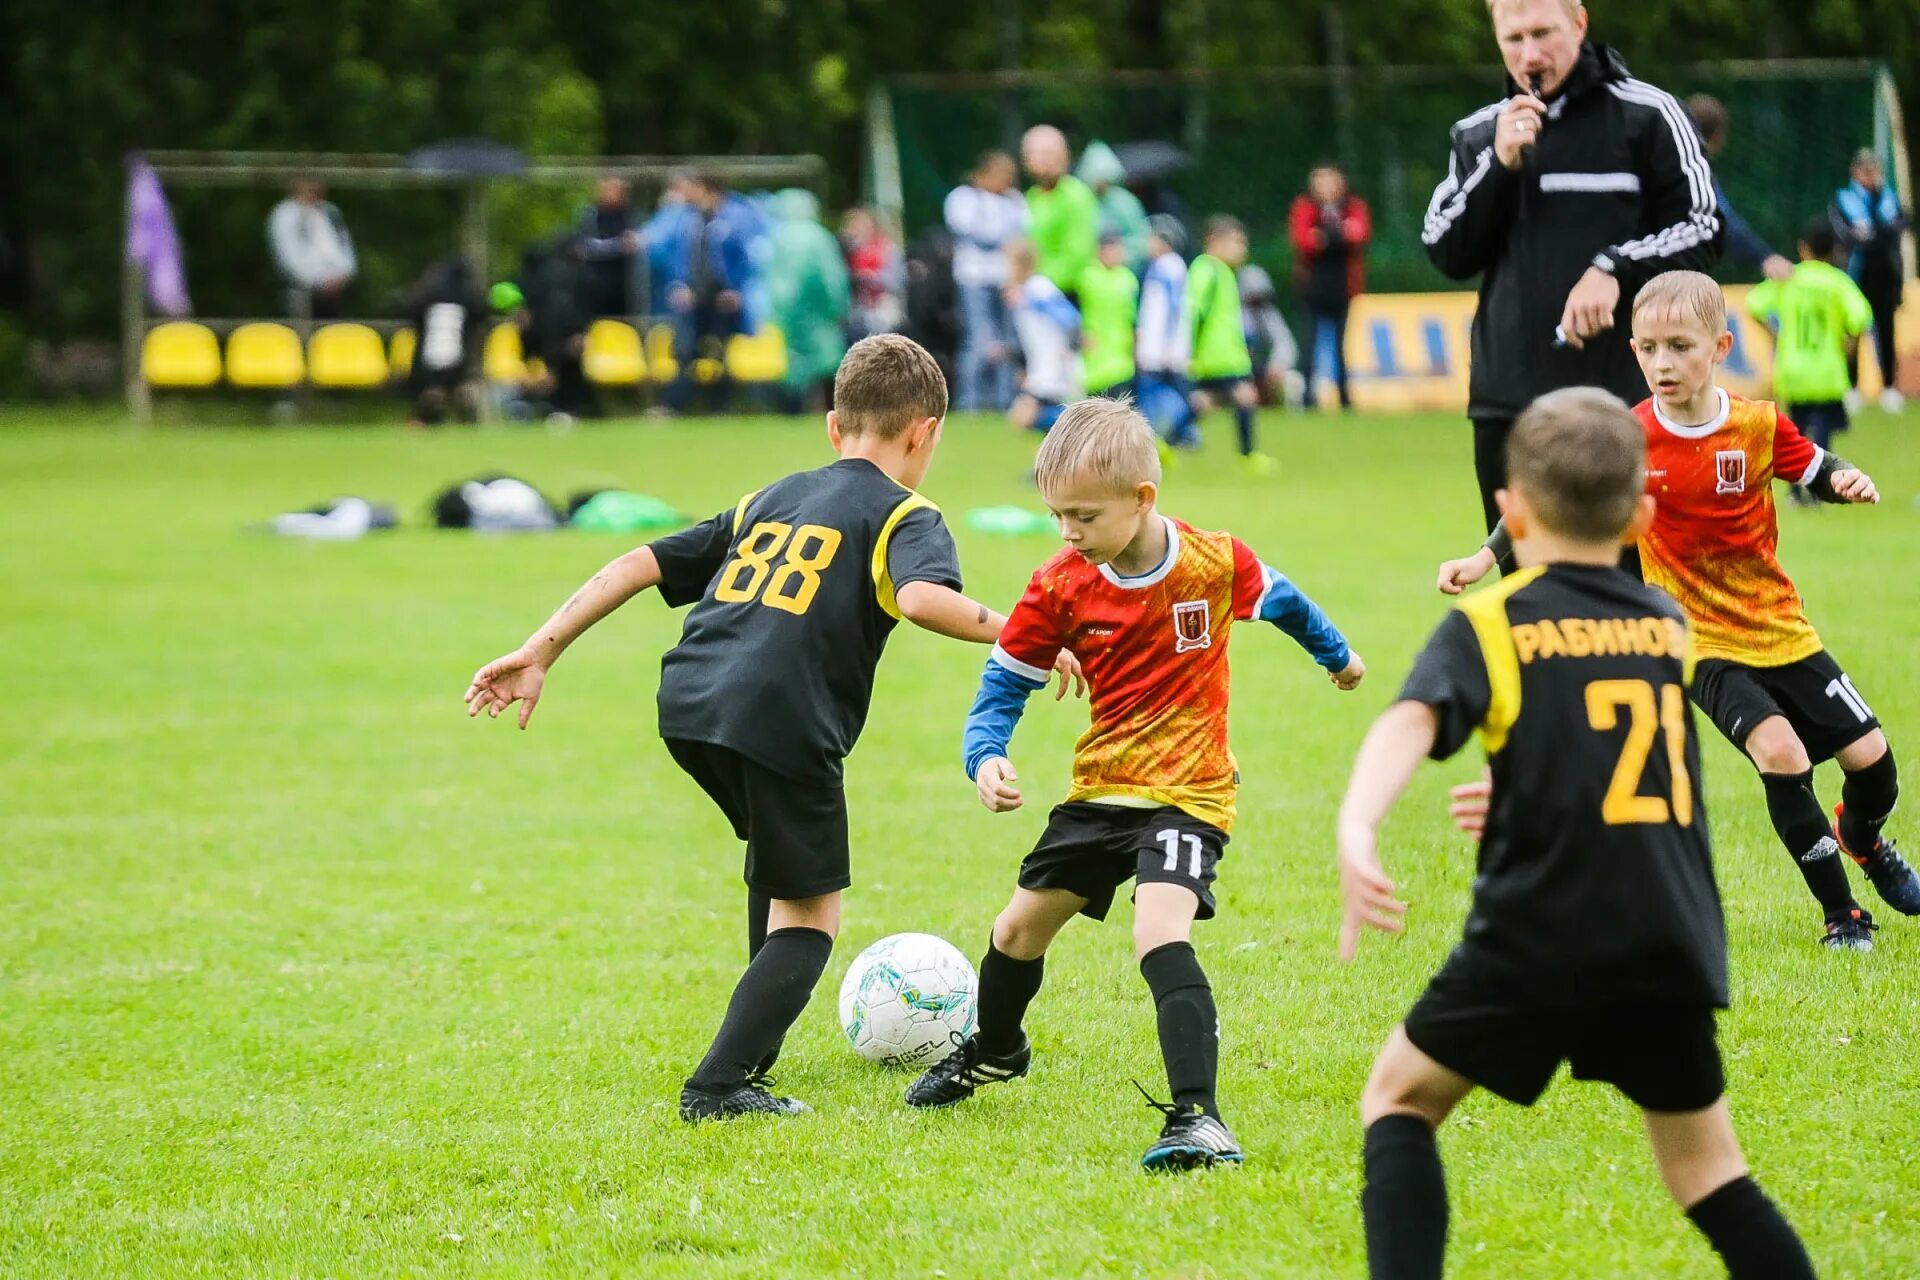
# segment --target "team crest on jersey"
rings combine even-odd
[[[1747,455],[1745,450],[1717,450],[1716,457],[1716,494],[1741,493],[1746,492]]]
[[[1175,603],[1173,610],[1173,620],[1176,637],[1175,653],[1208,648],[1211,644],[1210,603],[1205,599]]]

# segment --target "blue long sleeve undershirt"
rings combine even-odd
[[[987,662],[963,732],[963,755],[967,777],[973,779],[986,759],[1006,757],[1014,731],[1032,694],[1044,688],[1046,681],[1010,668],[997,645]],[[1350,645],[1322,609],[1281,573],[1263,564],[1267,587],[1255,616],[1287,633],[1325,670],[1338,673],[1351,661]]]

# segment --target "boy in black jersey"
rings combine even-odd
[[[617,558],[578,591],[519,649],[479,670],[466,693],[469,714],[498,714],[519,700],[524,729],[541,695],[546,670],[577,637],[638,592],[654,586],[670,606],[692,604],[680,642],[664,656],[658,696],[659,730],[673,759],[709,794],[745,842],[750,960],[708,1054],[682,1088],[680,1114],[689,1121],[757,1113],[792,1115],[808,1108],[768,1091],[763,1080],[787,1030],[802,1012],[830,955],[850,866],[842,764],[865,722],[877,662],[897,619],[978,644],[995,642],[1006,619],[962,595],[955,546],[937,507],[914,491],[929,468],[947,408],[946,382],[932,356],[908,338],[882,334],[854,345],[835,374],[835,409],[826,420],[838,462],[779,480],[708,520]],[[1057,664],[1063,678],[1078,667],[1069,656]]]
[[[1366,1125],[1363,1212],[1373,1278],[1439,1278],[1449,1214],[1434,1130],[1474,1086],[1530,1106],[1564,1060],[1577,1078],[1609,1081],[1640,1107],[1664,1183],[1738,1278],[1813,1276],[1796,1233],[1750,1178],[1728,1116],[1714,1021],[1728,1000],[1724,932],[1698,784],[1698,746],[1685,694],[1692,666],[1686,621],[1671,599],[1617,569],[1618,551],[1651,521],[1643,428],[1622,403],[1603,391],[1579,387],[1540,398],[1519,418],[1508,444],[1509,488],[1496,495],[1524,569],[1464,601],[1433,634],[1395,704],[1378,720],[1362,745],[1339,820],[1343,959],[1353,957],[1362,925],[1398,932],[1405,909],[1377,858],[1376,831],[1424,756],[1450,757],[1477,729],[1488,753],[1492,787],[1466,934],[1377,1058],[1360,1107]]]

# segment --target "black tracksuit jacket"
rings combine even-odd
[[[1561,93],[1549,103],[1548,119],[1521,170],[1508,171],[1493,152],[1495,126],[1504,98],[1455,123],[1449,167],[1429,206],[1422,239],[1435,266],[1454,280],[1482,276],[1472,333],[1470,418],[1512,418],[1544,392],[1577,385],[1601,386],[1633,405],[1647,396],[1646,386],[1629,347],[1631,306],[1640,286],[1657,274],[1674,269],[1706,270],[1718,259],[1724,235],[1711,170],[1685,110],[1669,93],[1632,77],[1617,52],[1589,41]],[[1570,290],[1592,265],[1615,274],[1622,287],[1615,328],[1576,350],[1555,348],[1555,332]],[[1509,80],[1508,96],[1520,92]]]

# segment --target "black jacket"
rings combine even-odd
[[[1718,259],[1724,234],[1708,163],[1685,111],[1669,93],[1632,77],[1618,54],[1606,46],[1587,42],[1526,163],[1518,172],[1506,170],[1493,151],[1495,126],[1504,98],[1454,124],[1448,174],[1433,193],[1422,236],[1432,262],[1451,279],[1483,274],[1472,336],[1470,417],[1512,417],[1541,393],[1573,385],[1604,386],[1632,405],[1648,393],[1629,346],[1631,304],[1641,285],[1664,270],[1708,268]],[[1555,331],[1571,289],[1591,265],[1612,272],[1622,284],[1616,328],[1580,349],[1555,349]],[[1509,80],[1508,96],[1520,92]]]

